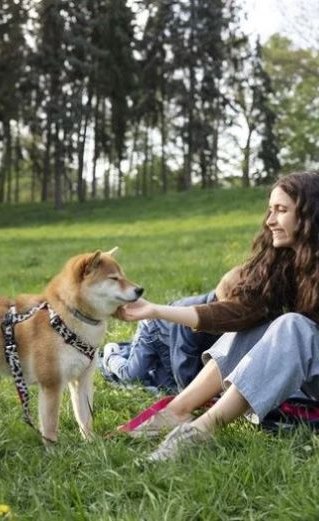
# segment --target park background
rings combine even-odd
[[[106,199],[127,196],[143,197],[176,190],[186,191],[197,185],[203,188],[239,184],[246,186],[272,182],[278,173],[294,169],[315,167],[318,161],[318,97],[319,41],[316,29],[319,17],[319,2],[298,0],[213,0],[80,0],[2,0],[0,11],[0,202],[53,201],[56,208],[71,200]]]
[[[319,134],[318,111],[319,40],[315,30],[319,19],[318,3],[289,0],[195,1],[53,0],[4,0],[0,7],[0,282],[1,294],[38,293],[69,257],[80,252],[120,247],[118,258],[129,277],[145,286],[147,298],[162,302],[210,290],[227,270],[245,259],[267,206],[269,186],[280,172],[317,167]],[[110,385],[97,373],[94,417],[97,440],[88,445],[80,439],[67,396],[63,402],[59,444],[47,454],[36,434],[21,421],[20,407],[12,380],[1,380],[0,408],[0,503],[10,508],[6,519],[50,521],[122,521],[317,520],[319,516],[318,497],[318,438],[303,427],[292,433],[269,434],[240,420],[219,434],[217,441],[191,451],[181,460],[155,466],[136,466],[136,459],[151,451],[158,442],[104,436],[155,399],[142,388],[120,389]],[[135,325],[111,321],[105,340],[116,341],[131,338]],[[36,390],[32,389],[32,413],[36,417]]]

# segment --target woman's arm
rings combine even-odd
[[[140,299],[136,302],[119,308],[115,315],[118,318],[127,321],[131,321],[145,319],[163,319],[172,322],[185,325],[195,329],[198,325],[199,317],[195,307],[191,306],[186,307],[182,306],[171,306],[154,304],[144,299]],[[241,266],[236,266],[222,277],[215,290],[218,301],[228,300],[232,289],[239,282],[241,271]]]
[[[218,334],[230,331],[241,331],[253,327],[259,323],[269,319],[269,315],[268,310],[264,307],[255,305],[251,307],[244,306],[239,302],[211,302],[207,304],[186,307],[180,306],[171,306],[155,304],[140,298],[137,302],[130,304],[118,309],[115,315],[118,318],[127,321],[132,321],[146,319],[161,319],[187,326],[197,330]]]
[[[269,314],[267,309],[256,304],[249,307],[243,305],[236,299],[231,296],[232,288],[240,281],[241,267],[237,266],[226,274],[221,280],[216,289],[217,301],[195,306],[172,306],[156,304],[143,299],[137,301],[119,308],[115,314],[117,318],[127,321],[132,321],[146,319],[160,319],[184,325],[196,330],[205,331],[215,334],[219,334],[228,331],[239,331],[253,327],[261,321],[266,320]]]
[[[146,319],[161,319],[180,324],[193,328],[196,328],[199,318],[194,306],[177,306],[161,305],[150,302],[144,299],[140,299],[132,304],[128,304],[118,309],[115,315],[116,317],[126,321],[132,321]]]

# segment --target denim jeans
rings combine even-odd
[[[168,343],[170,351],[170,359],[172,371],[175,380],[179,391],[186,387],[194,378],[203,367],[201,356],[203,352],[213,345],[221,335],[215,335],[205,332],[201,332],[195,331],[188,327],[178,324],[169,323],[169,339]],[[172,306],[189,306],[205,304],[215,299],[215,291],[209,292],[211,293],[195,296],[187,297],[173,303]]]
[[[203,362],[207,363],[211,358],[217,363],[222,380],[226,387],[232,383],[244,397],[257,417],[262,420],[269,411],[277,407],[284,401],[301,390],[313,399],[319,400],[319,325],[301,314],[291,312],[282,315],[274,320],[242,332],[232,333],[226,333],[208,350],[203,355]]]
[[[190,328],[179,324],[174,324],[164,320],[154,320],[144,320],[139,322],[137,330],[132,342],[120,344],[118,350],[112,352],[107,361],[108,370],[117,376],[120,381],[133,381],[138,380],[145,385],[162,388],[172,392],[183,389],[195,377],[202,367],[201,354],[217,340],[218,336],[194,331]],[[215,293],[213,291],[207,294],[197,296],[187,297],[171,303],[172,306],[189,306],[207,303],[215,299]]]

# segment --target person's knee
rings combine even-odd
[[[303,315],[299,313],[295,312],[289,312],[280,316],[274,320],[272,324],[278,327],[284,327],[288,328],[295,327],[297,328],[302,327],[313,327],[314,323],[310,319]]]
[[[290,352],[293,351],[297,353],[300,351],[305,354],[305,346],[311,347],[314,339],[317,334],[316,324],[310,319],[299,313],[293,312],[289,312],[279,317],[272,322],[269,331],[278,344],[280,341],[280,345],[284,345],[286,350]]]

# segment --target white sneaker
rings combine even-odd
[[[211,439],[211,433],[202,431],[187,423],[183,423],[175,428],[172,432],[168,434],[159,447],[146,458],[146,462],[153,462],[164,461],[176,458],[184,447],[197,444]]]
[[[103,351],[103,364],[106,369],[108,369],[108,360],[111,354],[117,352],[118,354],[119,350],[119,344],[118,344],[114,342],[110,342],[110,343],[105,344]]]

